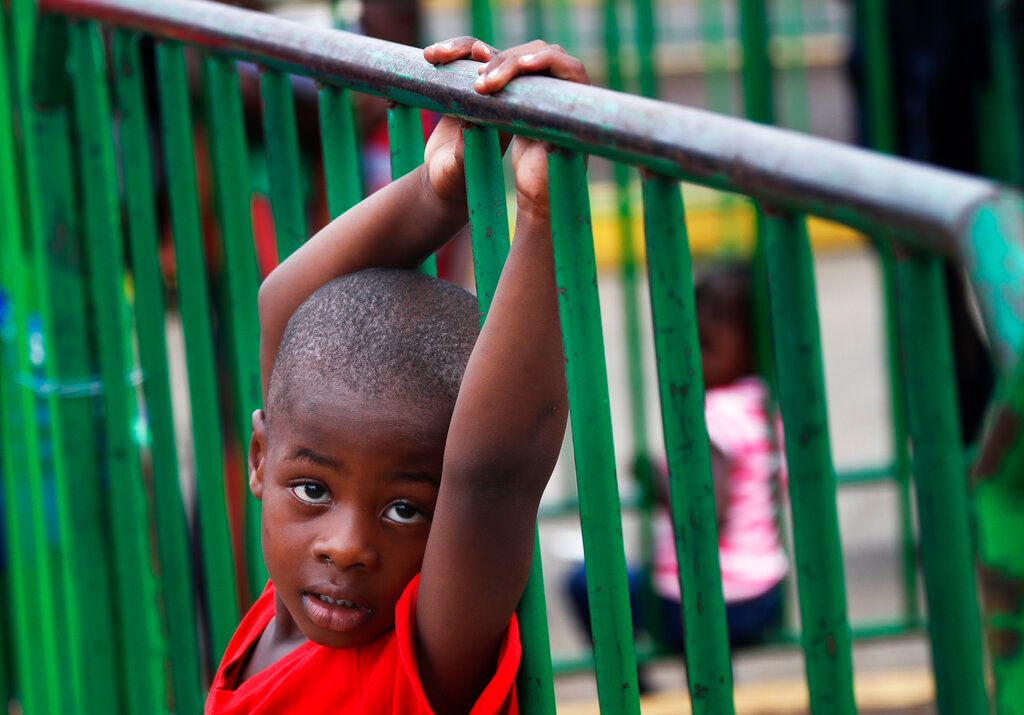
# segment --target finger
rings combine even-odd
[[[524,54],[538,53],[549,47],[546,42],[539,40],[535,41],[504,51],[499,54],[487,64],[478,69],[480,75],[475,84],[477,91],[484,94],[489,94],[499,91],[510,81],[520,73],[518,58]]]
[[[482,94],[489,94],[499,91],[518,73],[516,57],[503,54],[487,64],[474,84],[475,89]]]
[[[589,79],[586,69],[582,62],[568,54],[559,47],[554,45],[535,53],[522,54],[518,59],[520,73],[533,73],[546,72],[557,78],[580,83],[589,84]]]
[[[485,94],[491,94],[501,90],[505,85],[515,77],[522,74],[546,73],[561,79],[586,84],[590,83],[585,67],[579,60],[569,55],[559,45],[551,45],[539,40],[504,51],[486,64],[478,68],[479,77],[475,85],[478,92]]]
[[[439,64],[451,62],[463,58],[470,57],[478,40],[469,36],[460,36],[430,45],[423,50],[424,59],[432,64]]]
[[[537,52],[547,47],[549,45],[542,40],[535,40],[504,51],[499,51],[492,47],[492,56],[488,63],[478,68],[478,73],[483,73],[492,71],[500,64],[507,60],[521,55],[526,53]]]
[[[500,52],[495,48],[480,40],[476,40],[471,47],[471,51],[470,58],[480,62],[488,62]]]

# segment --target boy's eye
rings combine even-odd
[[[330,495],[326,487],[322,484],[311,482],[307,482],[290,487],[292,492],[300,501],[312,504],[324,504],[330,502]]]
[[[415,524],[427,521],[427,517],[420,510],[408,503],[404,502],[398,502],[388,507],[384,515],[387,519],[400,524]]]

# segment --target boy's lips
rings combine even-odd
[[[345,598],[346,594],[339,589],[328,587],[307,591],[302,594],[302,603],[310,620],[318,627],[341,633],[353,631],[370,619],[374,613],[373,609],[360,604],[350,598]]]

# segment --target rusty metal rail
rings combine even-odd
[[[221,5],[181,0],[141,3],[131,0],[40,0],[41,12],[90,19],[231,55],[342,86],[521,133],[586,152],[647,167],[654,171],[746,195],[780,207],[827,217],[870,231],[906,233],[927,250],[952,253],[979,203],[995,200],[1001,190],[992,182],[947,172],[797,133],[680,106],[591,87],[573,86],[548,78],[522,78],[499,97],[483,97],[471,89],[477,63],[458,62],[438,69],[423,61],[421,51],[380,40],[298,24]]]

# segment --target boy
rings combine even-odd
[[[259,293],[264,410],[255,412],[249,460],[251,492],[262,502],[264,554],[271,580],[228,646],[206,705],[206,713],[515,713],[519,642],[513,613],[530,569],[536,509],[559,452],[566,419],[566,399],[550,237],[545,148],[517,138],[513,149],[518,205],[516,235],[484,328],[476,340],[476,301],[456,287],[397,268],[412,269],[467,223],[461,132],[458,121],[445,117],[427,142],[424,165],[374,194],[319,232],[268,277]],[[427,47],[424,59],[436,65],[466,57],[483,62],[475,88],[484,95],[499,91],[518,74],[541,72],[586,83],[584,67],[559,48],[537,41],[502,53],[465,36]]]

